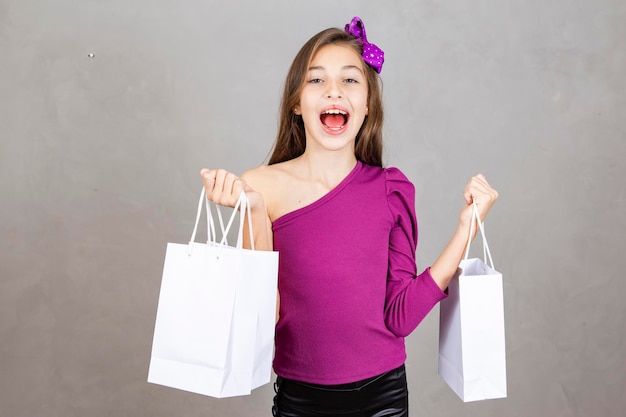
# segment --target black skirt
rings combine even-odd
[[[278,377],[274,386],[276,393],[272,409],[273,417],[327,417],[332,416],[355,417],[408,417],[408,393],[405,366],[403,365],[398,368],[377,376],[353,383],[337,385],[322,385],[305,383]]]

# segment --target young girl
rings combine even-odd
[[[277,378],[273,412],[275,416],[408,416],[408,398],[404,362],[406,358],[404,337],[411,333],[437,302],[446,297],[445,291],[463,256],[470,229],[472,203],[476,202],[483,220],[498,196],[481,174],[471,178],[463,191],[465,202],[457,227],[449,243],[431,267],[417,275],[415,256],[417,237],[414,186],[399,169],[382,167],[382,101],[378,75],[383,64],[383,51],[367,41],[363,22],[357,16],[343,30],[331,28],[316,34],[299,51],[288,73],[280,110],[280,127],[269,164],[252,169],[240,177],[221,169],[200,171],[209,200],[232,207],[243,190],[250,199],[256,248],[279,251],[279,305],[276,329],[274,368]]]

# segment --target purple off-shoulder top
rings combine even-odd
[[[332,385],[357,381],[386,372],[403,364],[406,358],[404,337],[411,333],[436,304],[446,296],[433,280],[429,268],[417,276],[415,257],[417,230],[414,187],[401,171],[395,168],[378,168],[358,162],[349,175],[336,187],[322,198],[307,206],[282,216],[273,222],[274,249],[280,252],[279,268],[280,317],[276,327],[274,370],[278,376],[305,382]]]

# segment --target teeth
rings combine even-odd
[[[340,114],[345,115],[348,113],[342,110],[336,109],[330,109],[325,111],[324,110],[323,114]]]

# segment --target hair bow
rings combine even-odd
[[[345,32],[353,36],[363,44],[363,51],[362,55],[364,62],[372,67],[380,75],[384,61],[384,53],[377,45],[367,42],[365,27],[363,22],[360,18],[355,16],[350,23],[345,25]]]

